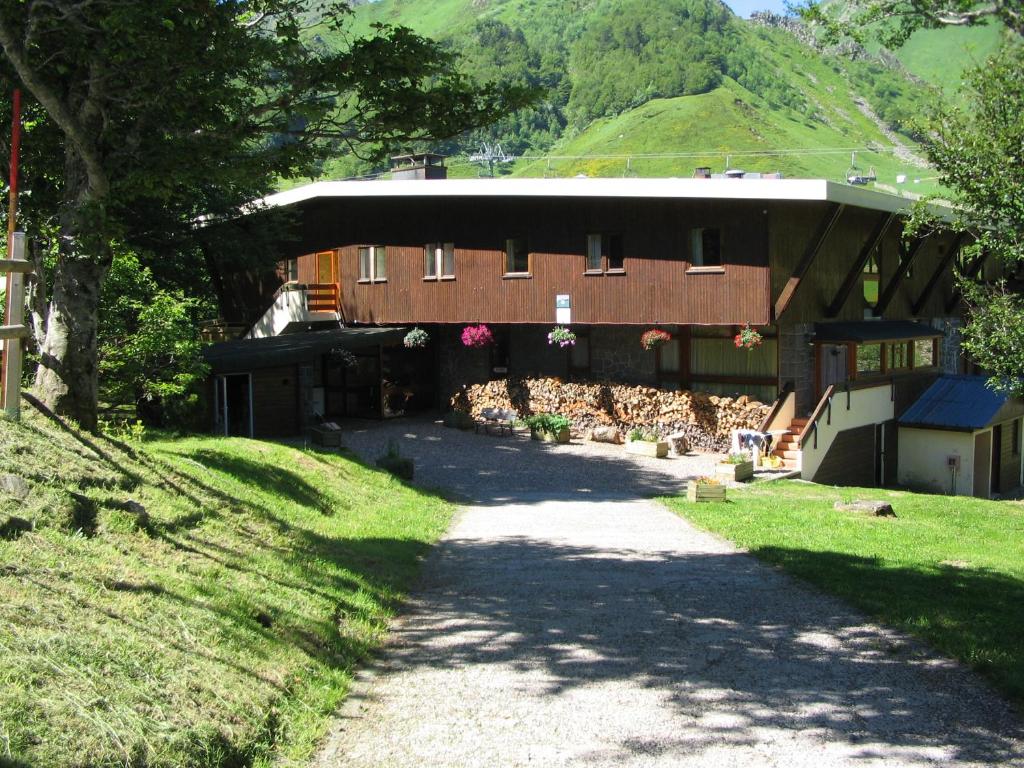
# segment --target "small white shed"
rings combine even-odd
[[[939,377],[899,419],[899,446],[898,481],[900,485],[943,493],[988,498],[1005,493],[1024,485],[1021,418],[1024,414],[1024,401],[994,391],[987,387],[985,376],[946,376]]]

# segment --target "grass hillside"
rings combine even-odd
[[[304,763],[346,691],[354,663],[381,640],[391,613],[417,572],[421,557],[445,527],[451,510],[446,502],[413,490],[345,456],[247,440],[204,437],[128,442],[82,434],[52,419],[30,412],[21,426],[0,420],[0,475],[15,474],[28,481],[28,496],[0,494],[0,766],[239,766]],[[18,485],[0,477],[0,488]]]
[[[953,95],[962,83],[962,75],[965,70],[982,64],[998,47],[1005,31],[999,24],[987,25],[965,28],[952,27],[945,29],[919,30],[900,48],[894,52],[899,61],[913,74],[939,87],[948,95]]]
[[[369,33],[374,22],[403,25],[447,43],[463,57],[467,72],[482,79],[504,76],[540,87],[546,95],[539,106],[491,128],[434,148],[452,156],[451,176],[476,176],[481,169],[464,158],[486,141],[499,143],[512,154],[546,158],[540,162],[525,160],[499,167],[512,175],[624,175],[627,155],[658,155],[630,159],[628,172],[643,176],[689,176],[696,165],[707,165],[720,172],[728,164],[751,170],[780,170],[787,175],[843,179],[851,165],[851,151],[858,150],[856,167],[865,172],[874,167],[882,183],[893,186],[899,173],[908,176],[907,190],[918,193],[935,191],[931,172],[916,162],[914,141],[901,132],[932,97],[927,88],[879,60],[861,60],[823,55],[798,41],[788,30],[738,19],[715,0],[595,0],[381,0],[357,6],[352,21],[353,34]],[[325,168],[325,176],[339,178],[372,170],[341,157]],[[921,61],[922,72],[932,51],[928,44],[915,42],[906,49],[907,60]]]

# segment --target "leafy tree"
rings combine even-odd
[[[1024,42],[1024,17],[1019,0],[996,0],[980,3],[951,0],[857,0],[850,4],[811,5],[803,9],[804,16],[821,27],[829,37],[876,35],[886,44],[899,45],[917,29],[1002,22],[1011,33],[1000,50],[981,66],[967,73],[965,105],[935,105],[921,134],[928,158],[934,164],[958,207],[955,228],[972,236],[973,243],[965,250],[963,264],[975,264],[982,256],[1000,260],[1011,278],[994,284],[971,280],[963,269],[959,283],[968,307],[967,322],[963,330],[963,348],[976,362],[992,373],[990,386],[1024,396],[1024,301],[1017,276],[1024,261]],[[908,224],[910,234],[935,225],[921,209]]]
[[[967,255],[972,261],[985,254],[1002,262],[1013,276],[1024,263],[1024,86],[1024,41],[1011,42],[982,66],[968,75],[971,98],[965,106],[939,110],[925,139],[928,155],[952,190],[962,213],[958,227],[971,232],[976,240]],[[992,385],[1024,395],[1024,301],[1019,292],[1020,282],[987,285],[962,279],[962,289],[969,308],[968,322],[964,330],[964,348],[977,363],[993,373]]]
[[[1024,35],[1024,7],[1019,0],[985,0],[978,2],[971,0],[848,0],[844,2],[823,2],[819,0],[794,5],[805,19],[817,25],[831,42],[846,36],[861,41],[873,36],[889,47],[898,47],[917,30],[953,26],[973,26],[999,21],[1018,36]]]
[[[494,84],[477,86],[459,72],[452,54],[402,28],[376,27],[372,36],[350,40],[345,48],[328,48],[309,28],[316,25],[338,31],[345,23],[348,5],[337,0],[0,0],[0,85],[6,93],[19,86],[26,93],[27,222],[54,234],[57,254],[52,271],[36,385],[42,399],[54,411],[94,428],[97,399],[97,320],[102,286],[113,259],[115,242],[132,249],[170,241],[183,246],[169,256],[187,270],[196,264],[186,255],[199,215],[225,216],[273,188],[278,178],[311,173],[326,156],[341,149],[370,156],[383,154],[392,142],[447,136],[491,121],[533,98],[525,89]]]
[[[151,423],[180,425],[187,422],[199,404],[198,389],[209,371],[201,353],[202,347],[198,330],[199,319],[212,313],[213,308],[200,297],[187,296],[180,290],[167,290],[158,284],[150,269],[142,265],[134,253],[116,249],[101,295],[98,335],[99,347],[100,395],[105,405],[111,410],[124,405],[134,406],[140,416]]]

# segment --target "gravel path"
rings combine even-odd
[[[690,525],[643,495],[676,488],[687,461],[631,464],[618,449],[602,457],[589,446],[551,448],[526,441],[460,435],[405,421],[346,436],[347,446],[373,457],[391,434],[416,434],[403,440],[403,452],[416,456],[418,478],[457,490],[471,500],[426,565],[423,579],[380,662],[362,674],[316,764],[320,768],[340,766],[741,766],[1024,765],[1024,731],[1016,714],[971,673],[895,633],[869,624],[861,616]]]

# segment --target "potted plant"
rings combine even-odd
[[[744,452],[730,453],[724,461],[718,464],[716,474],[734,482],[739,482],[751,479],[753,478],[753,463],[749,454]]]
[[[486,324],[478,324],[465,327],[461,336],[461,340],[464,346],[471,348],[484,348],[493,345],[495,340],[491,331]]]
[[[645,351],[651,351],[663,345],[672,339],[671,335],[667,331],[655,328],[644,332],[641,336],[640,343]]]
[[[748,351],[760,346],[763,341],[763,337],[756,329],[752,328],[749,323],[745,323],[742,329],[734,338],[734,344],[736,348],[742,348]]]
[[[639,428],[634,428],[627,436],[626,449],[628,453],[658,458],[667,457],[669,446],[668,442],[661,439],[657,433]]]
[[[524,419],[523,423],[530,428],[532,439],[560,443],[568,443],[570,439],[570,420],[566,417],[559,414],[545,414],[532,415]]]
[[[726,501],[726,486],[718,478],[703,476],[689,481],[687,485],[687,499],[692,502]]]
[[[425,348],[429,342],[429,334],[419,327],[415,327],[404,336],[403,344],[407,348]]]
[[[566,327],[558,325],[554,327],[547,337],[548,345],[557,345],[561,347],[573,346],[576,341],[576,335]]]

